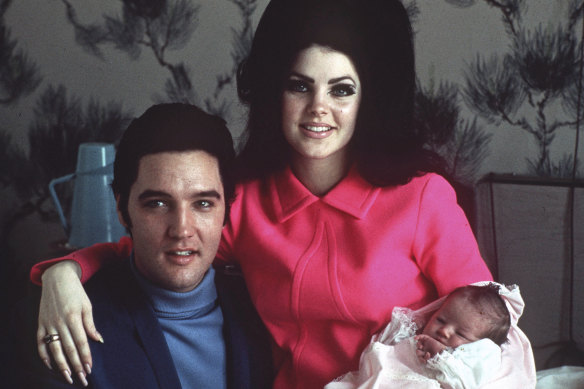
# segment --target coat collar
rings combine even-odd
[[[212,277],[209,281],[213,283],[214,294],[219,300],[223,316],[223,332],[227,348],[227,387],[241,389],[271,388],[271,344],[262,324],[249,299],[242,276],[225,277],[221,272],[210,269],[207,275]],[[122,278],[126,280],[127,291],[122,296],[128,312],[134,323],[136,334],[152,366],[160,388],[169,389],[181,389],[181,384],[163,333],[152,307],[139,282],[132,273],[130,261],[128,260],[124,269],[126,273]]]
[[[125,270],[126,274],[125,280],[129,281],[127,291],[124,296],[126,308],[130,316],[133,320],[137,336],[141,339],[141,343],[152,365],[154,374],[156,375],[160,388],[174,389],[181,388],[180,381],[160,325],[153,312],[148,300],[131,271],[130,266],[130,262],[128,259]]]
[[[365,217],[380,192],[381,188],[373,186],[361,177],[356,168],[352,167],[346,176],[328,193],[322,197],[315,196],[298,180],[289,167],[273,175],[270,180],[269,191],[277,221],[281,223],[286,221],[297,213],[314,203],[320,201],[357,219],[361,219]]]

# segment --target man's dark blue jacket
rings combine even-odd
[[[147,298],[131,272],[129,260],[107,266],[87,283],[86,290],[93,306],[93,314],[96,326],[105,339],[104,345],[90,340],[93,361],[92,374],[87,377],[92,388],[99,389],[114,389],[149,388],[180,389],[181,385],[162,331]],[[227,378],[228,388],[270,388],[272,380],[272,367],[269,338],[251,303],[242,276],[228,274],[224,269],[217,269],[215,279],[219,302],[224,318],[224,335],[227,347]],[[37,382],[43,388],[72,388],[60,375],[45,368]],[[78,387],[83,387],[77,380]]]

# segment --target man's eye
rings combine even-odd
[[[356,87],[352,85],[348,84],[337,84],[331,89],[331,93],[333,96],[340,97],[344,97],[354,95],[356,92]]]
[[[149,208],[158,208],[162,207],[166,205],[165,202],[164,202],[160,200],[152,200],[145,203],[145,206]]]
[[[304,81],[295,79],[290,79],[292,80],[288,80],[286,86],[286,90],[293,92],[298,92],[302,93],[308,91],[308,87],[306,83]]]
[[[211,201],[207,200],[200,200],[195,203],[195,206],[200,209],[208,209],[213,207],[214,205],[215,204]]]

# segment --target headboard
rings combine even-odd
[[[563,365],[584,365],[584,180],[573,183],[567,180],[530,178],[490,174],[479,181],[475,189],[475,229],[481,252],[497,281],[507,284],[518,284],[526,304],[525,310],[519,325],[531,341],[538,370]]]

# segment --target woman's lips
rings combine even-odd
[[[316,123],[311,123],[305,124],[300,125],[300,127],[305,136],[316,139],[322,139],[327,137],[331,135],[334,127],[326,124]]]

